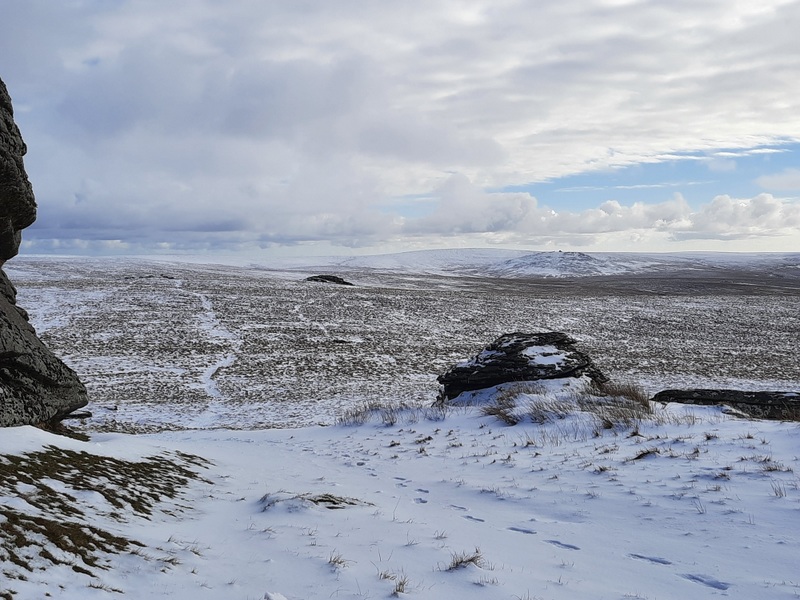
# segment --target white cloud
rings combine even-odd
[[[778,200],[769,194],[761,194],[751,199],[736,199],[726,195],[718,196],[691,216],[689,226],[675,233],[678,239],[742,239],[778,235],[788,235],[800,231],[800,203]]]
[[[766,193],[753,198],[737,199],[720,195],[696,209],[692,208],[679,193],[670,200],[653,204],[638,202],[626,207],[616,201],[607,201],[594,208],[579,211],[557,210],[539,204],[535,198],[521,193],[487,193],[474,186],[464,176],[453,176],[439,191],[437,209],[429,216],[407,222],[404,232],[413,235],[434,231],[443,235],[456,236],[475,234],[487,236],[496,243],[542,245],[554,242],[573,245],[590,245],[615,239],[618,250],[631,250],[630,239],[715,240],[741,240],[780,236],[795,240],[800,236],[800,203],[777,199]]]
[[[788,168],[781,172],[760,177],[755,182],[765,189],[779,191],[796,191],[800,190],[800,169],[794,168]]]
[[[686,207],[675,201],[554,213],[526,194],[489,194],[484,190],[620,166],[691,158],[707,152],[710,167],[726,172],[740,155],[772,151],[766,145],[800,139],[800,55],[790,23],[800,20],[800,3],[782,0],[651,3],[596,0],[534,4],[520,0],[369,3],[358,0],[300,3],[289,0],[194,0],[55,3],[39,0],[11,0],[0,22],[0,74],[9,86],[30,151],[26,162],[41,206],[37,236],[137,239],[154,243],[293,243],[325,239],[338,244],[376,244],[403,236],[494,235],[534,241],[554,231],[577,236],[614,235],[634,226],[665,231],[686,219]],[[441,201],[432,214],[416,220],[386,209],[395,197],[436,193]],[[758,180],[768,190],[798,189],[797,173],[791,170]],[[757,232],[767,221],[745,211]],[[83,206],[72,202],[83,193]]]
[[[737,167],[736,161],[731,159],[725,159],[718,157],[714,157],[707,162],[707,165],[710,171],[722,173],[731,172],[735,171]]]

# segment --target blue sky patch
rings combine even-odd
[[[670,200],[679,192],[695,208],[719,195],[728,195],[739,198],[750,198],[764,192],[783,197],[787,196],[786,190],[771,190],[759,184],[758,178],[800,167],[800,143],[747,149],[725,149],[707,153],[693,153],[675,154],[681,158],[651,163],[644,163],[617,169],[571,175],[550,181],[519,186],[510,186],[494,191],[503,192],[527,192],[536,197],[541,205],[546,205],[558,210],[579,211],[597,206],[606,201],[615,200],[624,205],[630,205],[636,202],[656,203]],[[787,195],[794,197],[800,195],[796,189]]]

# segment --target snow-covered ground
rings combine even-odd
[[[594,253],[550,251],[545,252],[491,249],[465,249],[425,250],[391,254],[349,257],[311,257],[287,259],[268,262],[254,258],[239,263],[254,266],[270,266],[274,268],[301,268],[312,266],[358,271],[365,270],[400,272],[447,276],[485,276],[519,278],[532,277],[554,277],[558,278],[729,269],[734,268],[746,271],[771,271],[777,274],[792,274],[800,277],[800,253],[718,253],[711,252],[659,253]]]
[[[438,392],[436,376],[504,333],[555,330],[571,334],[606,374],[617,380],[633,380],[651,393],[674,387],[730,387],[750,389],[796,389],[800,383],[800,364],[795,358],[800,328],[795,279],[751,276],[759,285],[731,285],[737,273],[731,272],[710,284],[700,278],[681,281],[674,275],[616,277],[607,289],[607,279],[587,278],[566,282],[557,278],[524,280],[483,277],[445,277],[410,271],[355,269],[348,273],[353,287],[304,282],[304,277],[315,272],[129,259],[88,259],[17,257],[6,266],[36,329],[48,345],[81,375],[92,397],[90,427],[110,430],[147,432],[165,428],[212,426],[247,428],[332,423],[339,412],[362,401],[432,402]],[[432,260],[422,260],[420,269],[430,267]]]
[[[741,420],[717,408],[666,406],[634,422],[607,428],[595,415],[553,404],[553,394],[519,397],[513,427],[477,406],[430,409],[437,374],[506,331],[558,329],[574,335],[609,375],[655,387],[681,383],[797,389],[800,382],[794,351],[798,332],[797,300],[786,288],[659,295],[643,289],[623,293],[505,283],[432,274],[435,265],[399,276],[362,265],[352,270],[359,285],[349,288],[302,282],[305,271],[132,260],[20,258],[6,266],[39,332],[89,384],[95,417],[82,427],[89,441],[78,441],[27,427],[0,431],[0,598],[18,600],[46,598],[307,599],[321,598],[534,599],[800,598],[800,464],[800,424]],[[418,408],[358,412],[364,401],[391,405],[402,400]]]
[[[57,490],[72,494],[78,520],[144,545],[113,555],[104,555],[99,569],[73,557],[74,563],[92,574],[75,571],[70,564],[54,566],[31,549],[25,568],[5,560],[1,587],[12,599],[57,598],[289,599],[336,598],[476,598],[540,599],[799,598],[800,490],[797,485],[799,424],[738,420],[712,408],[670,406],[659,414],[658,423],[644,423],[635,429],[602,430],[577,414],[540,425],[529,422],[508,426],[474,408],[453,409],[445,415],[415,411],[400,412],[394,425],[377,418],[363,424],[253,431],[218,430],[167,432],[151,435],[93,434],[89,442],[78,442],[25,427],[2,432],[0,454],[19,455],[52,446],[132,460],[179,451],[212,461],[207,467],[194,467],[204,480],[191,480],[175,499],[158,503],[150,517],[139,516],[127,506],[117,511],[90,492],[77,493],[51,480]],[[3,491],[3,504],[37,515],[48,511],[31,505],[26,487],[15,496]],[[42,546],[59,555],[51,543]]]

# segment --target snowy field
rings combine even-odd
[[[319,598],[542,599],[800,598],[800,425],[739,419],[718,408],[667,406],[610,424],[593,412],[563,409],[581,393],[538,390],[516,397],[516,426],[485,414],[481,406],[431,410],[437,374],[506,331],[562,330],[574,336],[609,376],[642,383],[649,391],[683,384],[798,390],[800,374],[795,348],[800,332],[794,281],[753,280],[754,285],[676,277],[630,280],[496,281],[482,277],[400,274],[360,267],[342,274],[358,285],[352,288],[302,282],[308,271],[123,260],[18,258],[6,267],[41,336],[77,370],[90,389],[94,417],[81,427],[89,440],[74,440],[26,427],[3,430],[0,436],[0,599],[69,598],[298,600]],[[418,408],[359,412],[364,402],[413,404]]]
[[[634,381],[653,393],[671,387],[737,387],[747,389],[796,389],[800,378],[796,349],[799,332],[800,267],[794,277],[770,277],[762,271],[687,270],[682,274],[656,272],[655,276],[557,279],[507,279],[441,275],[447,265],[423,253],[422,267],[440,274],[417,274],[398,260],[361,258],[355,267],[335,266],[355,287],[304,282],[306,276],[320,272],[135,260],[19,257],[5,267],[19,291],[18,303],[30,312],[34,326],[48,345],[77,371],[89,388],[94,416],[88,425],[95,429],[144,432],[170,428],[224,427],[253,428],[330,424],[348,407],[368,401],[430,403],[437,395],[436,376],[455,363],[470,356],[504,332],[558,330],[575,337],[603,371],[616,380]],[[487,259],[481,254],[455,262],[459,271]]]

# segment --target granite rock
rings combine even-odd
[[[672,389],[659,392],[652,398],[653,402],[727,406],[744,415],[754,418],[778,420],[800,420],[800,392],[780,391],[749,391],[726,389]]]
[[[16,290],[0,268],[0,426],[31,425],[60,419],[87,404],[88,400],[86,389],[74,371],[54,355],[37,336],[25,310],[16,305]],[[0,265],[17,254],[21,238],[21,231],[36,219],[36,202],[22,162],[26,147],[14,121],[11,103],[5,84],[0,79]]]
[[[578,377],[586,376],[600,384],[607,380],[593,362],[590,357],[576,348],[576,341],[563,332],[529,333],[515,332],[503,335],[487,346],[476,356],[453,366],[437,378],[441,386],[440,401],[446,402],[465,392],[489,388],[504,383]]]

